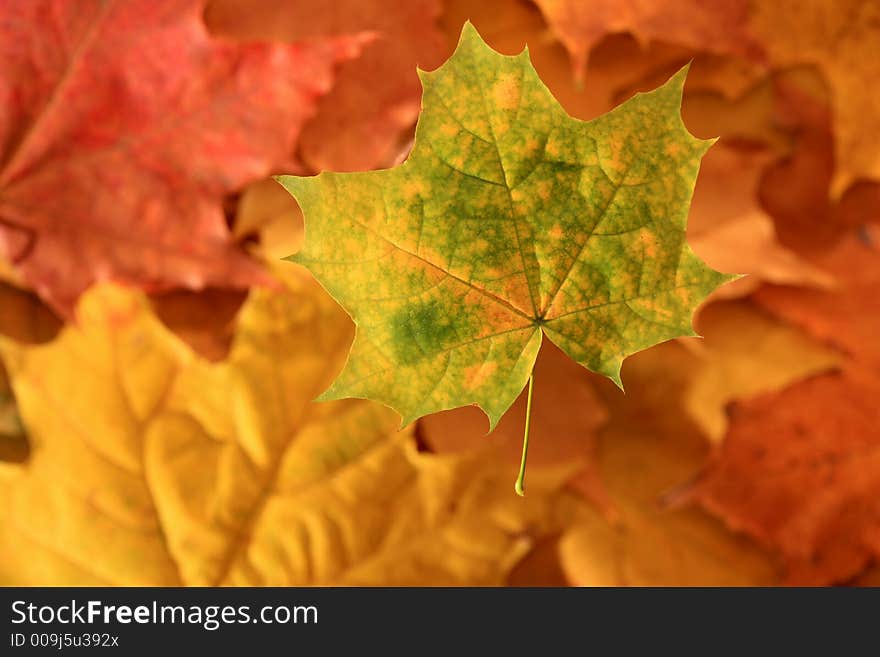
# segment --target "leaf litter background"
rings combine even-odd
[[[257,584],[666,585],[877,584],[880,553],[880,229],[880,100],[871,82],[880,76],[880,7],[873,1],[627,2],[556,0],[297,1],[19,2],[6,3],[0,16],[0,355],[0,584]],[[545,345],[538,359],[527,497],[513,495],[525,404],[521,398],[487,439],[485,417],[474,407],[434,414],[399,432],[396,414],[370,401],[310,402],[341,369],[354,331],[350,321],[303,269],[278,259],[298,249],[303,226],[296,204],[269,174],[384,168],[405,158],[422,93],[414,67],[435,68],[450,54],[468,18],[494,48],[512,55],[528,43],[537,71],[571,115],[590,120],[640,90],[651,90],[692,59],[681,112],[696,137],[722,137],[704,158],[689,219],[689,243],[713,268],[750,275],[720,289],[697,315],[698,338],[671,340],[627,359],[622,374],[627,394]]]

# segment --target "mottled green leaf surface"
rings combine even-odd
[[[322,398],[363,397],[378,400],[397,410],[406,422],[439,410],[477,402],[494,426],[527,382],[544,334],[581,364],[620,383],[620,367],[625,356],[675,336],[692,335],[691,314],[708,293],[729,277],[707,268],[685,242],[686,216],[701,157],[712,142],[692,138],[679,118],[685,69],[654,92],[639,95],[592,122],[570,118],[536,75],[526,52],[511,58],[492,51],[469,24],[454,55],[438,71],[421,73],[424,91],[414,150],[406,162],[394,169],[362,173],[325,173],[312,178],[286,176],[279,179],[301,204],[306,220],[305,248],[291,259],[306,266],[354,319],[358,329],[346,368]]]

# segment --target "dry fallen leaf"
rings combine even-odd
[[[746,58],[760,59],[763,52],[747,31],[748,4],[746,0],[726,0],[709,3],[698,0],[594,0],[587,3],[576,0],[535,0],[555,33],[570,52],[576,78],[582,79],[591,49],[608,33],[631,32],[643,45],[653,41],[663,41],[681,44],[695,50],[724,54],[736,54]]]
[[[868,224],[880,224],[880,182],[861,181],[849,187],[836,205],[834,219],[835,223],[845,230],[860,229]]]
[[[797,325],[816,338],[835,346],[850,357],[849,367],[870,371],[880,369],[880,296],[876,293],[880,286],[880,228],[866,227],[851,232],[832,250],[817,260],[817,264],[833,274],[837,283],[834,290],[799,289],[780,286],[766,286],[755,295],[755,299],[771,313]]]
[[[736,148],[722,142],[709,151],[703,160],[689,215],[688,240],[695,252],[716,270],[752,275],[720,289],[715,295],[740,296],[753,290],[762,280],[784,284],[800,284],[824,287],[833,285],[833,278],[778,242],[773,221],[758,205],[757,192],[760,176],[773,157],[772,153],[764,149]]]
[[[343,66],[333,89],[320,103],[318,114],[307,123],[300,138],[299,153],[306,166],[314,171],[327,170],[346,171],[363,170],[390,165],[403,132],[411,128],[418,115],[421,88],[416,73],[416,65],[429,70],[440,63],[444,44],[436,24],[441,10],[440,0],[336,0],[332,2],[309,0],[210,0],[206,13],[206,23],[213,32],[234,38],[296,40],[317,36],[372,31],[378,36],[358,59]]]
[[[880,384],[874,379],[864,381],[847,372],[822,375],[774,393],[768,393],[734,406],[730,429],[718,455],[690,497],[726,521],[733,528],[747,533],[783,555],[791,584],[814,585],[842,583],[859,574],[880,552],[880,443],[876,429],[880,424],[880,411],[876,402],[880,393]]]
[[[880,115],[880,96],[876,92],[876,80],[880,78],[880,5],[874,0],[815,0],[806,4],[795,0],[760,0],[754,3],[750,23],[750,30],[766,49],[771,63],[780,68],[806,64],[814,66],[822,73],[830,86],[837,166],[832,187],[835,196],[839,196],[852,182],[861,178],[880,179],[880,133],[876,128],[876,117]]]
[[[701,310],[696,326],[704,340],[687,339],[687,345],[700,357],[700,363],[685,389],[684,409],[711,442],[721,442],[727,428],[726,406],[734,400],[780,389],[791,383],[835,368],[841,361],[840,353],[813,340],[802,332],[754,308],[752,304],[742,301],[713,303]]]
[[[683,120],[692,133],[703,138],[721,137],[721,143],[728,147],[741,148],[760,148],[768,151],[767,155],[784,156],[792,151],[792,138],[789,131],[779,124],[774,114],[776,98],[775,83],[777,79],[803,78],[802,71],[780,73],[758,79],[737,94],[726,94],[723,87],[712,86],[707,80],[702,87],[686,93],[682,107]]]
[[[4,339],[0,344],[35,449],[26,465],[0,463],[0,524],[0,581],[4,584],[163,584],[497,584],[549,527],[552,492],[572,472],[570,468],[534,480],[530,499],[522,501],[509,491],[509,474],[484,450],[444,457],[418,453],[410,433],[396,433],[397,416],[386,408],[360,400],[321,404],[309,402],[340,366],[353,329],[338,307],[304,273],[286,270],[287,291],[254,290],[243,308],[228,360],[215,364],[204,361],[161,325],[143,295],[105,284],[84,295],[78,310],[78,327],[66,327],[52,344],[26,348]]]
[[[835,221],[833,205],[829,197],[829,187],[834,169],[833,141],[827,97],[806,86],[810,78],[788,76],[774,79],[774,118],[792,135],[793,149],[787,156],[773,163],[763,174],[758,189],[758,197],[761,205],[773,219],[780,242],[785,246],[807,256],[817,252],[822,253],[842,235],[842,227]]]
[[[599,471],[618,514],[613,525],[584,504],[577,505],[568,522],[572,527],[562,535],[558,547],[561,564],[571,585],[586,586],[772,585],[778,581],[774,563],[746,538],[736,536],[699,509],[668,509],[661,504],[664,495],[695,474],[706,455],[706,442],[680,412],[682,387],[695,363],[692,355],[678,343],[667,343],[633,356],[624,366],[625,395],[606,386],[604,398],[611,410],[610,422],[599,438]]]
[[[527,44],[531,59],[541,78],[570,115],[585,120],[596,118],[640,91],[648,91],[659,86],[696,55],[692,52],[679,46],[655,43],[644,49],[628,35],[610,35],[595,49],[582,84],[573,79],[569,56],[563,47],[549,36],[547,26],[538,8],[526,0],[488,0],[478,3],[467,0],[447,0],[442,22],[451,53],[466,20],[470,20],[491,47],[505,54],[518,54]],[[686,89],[700,87],[722,67],[716,59],[697,56],[689,71]],[[737,90],[744,82],[740,80],[725,87]],[[752,79],[748,74],[740,74],[739,78]]]
[[[834,345],[844,354],[838,373],[824,374],[735,405],[729,430],[720,450],[688,496],[725,520],[731,527],[747,532],[784,556],[791,583],[820,584],[846,582],[880,555],[880,432],[880,406],[876,403],[880,395],[880,349],[876,338],[880,331],[880,256],[875,235],[868,235],[850,234],[821,263],[839,280],[840,289],[834,292],[767,286],[755,298],[771,312],[800,327],[814,337]]]
[[[872,567],[862,574],[851,583],[855,586],[866,587],[880,587],[880,564],[875,563]]]
[[[93,282],[110,279],[155,290],[212,286],[242,287],[268,279],[260,267],[231,242],[220,207],[221,196],[267,174],[287,158],[303,123],[314,113],[317,99],[331,88],[334,65],[358,54],[363,36],[316,39],[292,45],[251,43],[238,45],[210,38],[200,20],[200,0],[148,0],[112,1],[34,0],[3,3],[0,9],[0,99],[0,251],[15,263],[27,282],[62,315],[70,315],[79,294]]]

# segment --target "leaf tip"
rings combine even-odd
[[[625,394],[626,392],[621,376],[622,362],[616,365],[616,370],[606,375],[616,386],[619,389]]]
[[[476,50],[488,50],[494,53],[495,52],[486,42],[482,37],[477,29],[469,19],[463,25],[457,46],[450,60],[454,59],[459,55],[469,51],[472,55]]]
[[[478,403],[474,404],[481,410],[486,417],[489,425],[485,435],[486,437],[493,432],[497,426],[506,411],[500,412],[488,410]]]
[[[388,406],[398,414],[401,419],[397,428],[397,431],[401,431],[406,427],[420,419],[420,418],[425,416],[416,412],[411,412],[405,415],[396,409]]]
[[[299,176],[284,174],[279,175],[273,175],[272,179],[289,191],[299,186],[298,183],[302,178]]]
[[[482,39],[480,36],[478,31],[472,22],[468,18],[464,23],[461,30],[459,42],[460,43],[466,39],[471,39],[475,37]]]
[[[684,87],[691,64],[691,60],[670,77],[664,86],[668,86],[677,91],[679,95],[683,94]]]

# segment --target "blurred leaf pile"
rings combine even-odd
[[[281,0],[10,0],[0,11],[0,584],[259,585],[343,584],[568,585],[856,584],[877,582],[880,556],[880,212],[880,5],[870,0],[673,2],[576,0]],[[545,343],[538,357],[528,496],[513,495],[525,401],[521,397],[487,438],[485,417],[473,406],[431,415],[401,430],[394,411],[366,400],[311,402],[341,371],[353,337],[353,323],[303,268],[278,259],[300,249],[304,230],[297,205],[269,174],[386,169],[407,157],[422,96],[416,66],[432,70],[449,56],[467,19],[493,48],[512,55],[528,44],[535,68],[569,115],[592,120],[640,91],[654,89],[691,60],[681,113],[693,136],[721,138],[703,159],[689,219],[688,243],[714,269],[749,275],[719,289],[698,313],[698,337],[669,341],[626,359],[621,373],[626,394]]]

